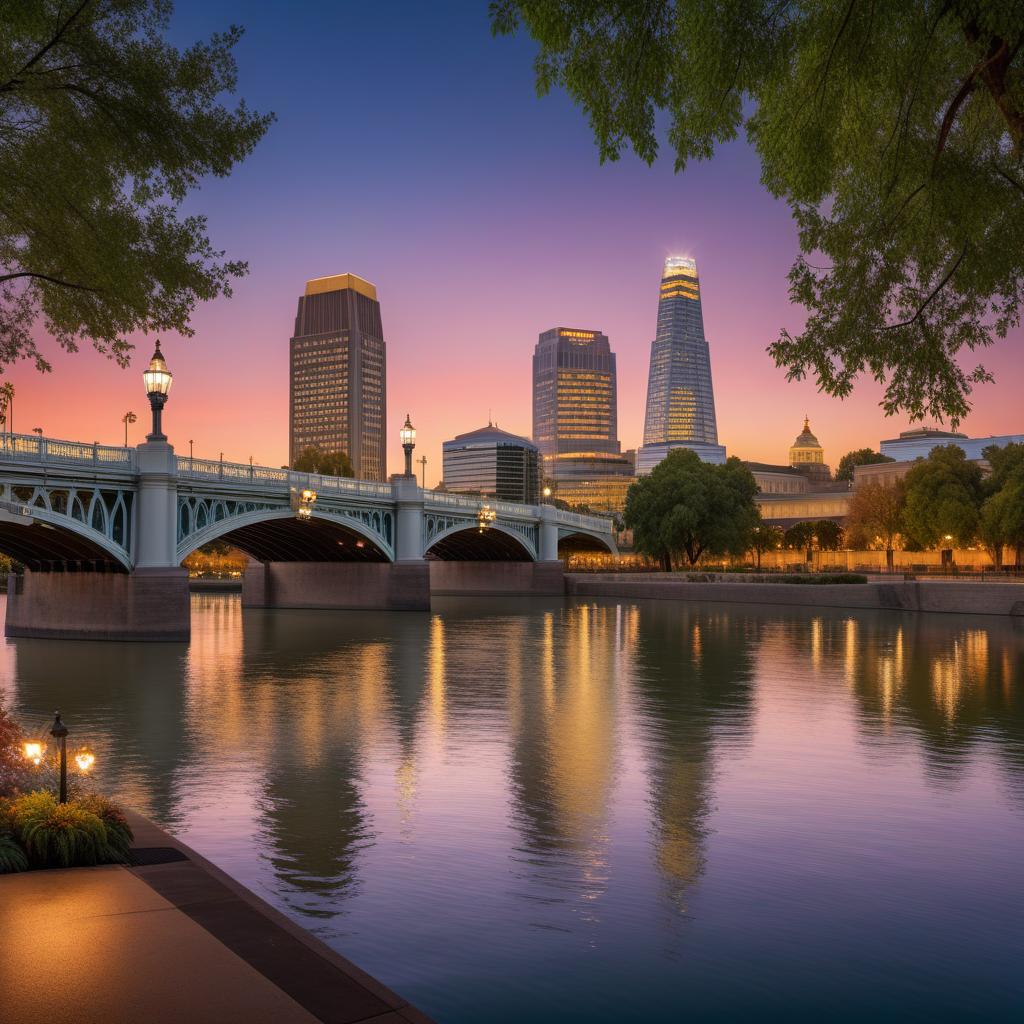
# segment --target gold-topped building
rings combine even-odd
[[[809,425],[809,419],[806,414],[802,432],[797,436],[789,450],[789,466],[801,470],[813,480],[828,480],[832,477],[830,469],[824,462],[824,451],[816,436],[812,432]]]
[[[381,481],[386,480],[386,352],[376,286],[355,274],[348,273],[309,280],[298,302],[294,334],[290,341],[290,411],[289,460],[291,465],[304,448],[314,446],[328,452],[347,452],[357,478]]]

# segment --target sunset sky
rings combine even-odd
[[[493,419],[505,429],[529,435],[531,355],[539,332],[558,325],[605,331],[618,358],[619,434],[624,449],[641,443],[648,360],[662,261],[667,254],[693,255],[698,261],[715,388],[720,442],[741,458],[782,462],[806,411],[833,467],[841,454],[906,430],[906,418],[886,420],[878,406],[881,389],[867,382],[844,404],[818,394],[812,381],[790,385],[764,352],[781,327],[799,328],[802,312],[788,305],[786,276],[797,244],[787,208],[762,190],[756,157],[743,142],[724,147],[713,160],[675,176],[668,153],[651,169],[631,155],[602,168],[586,120],[562,94],[536,98],[529,39],[491,39],[485,2],[417,4],[301,4],[179,0],[171,34],[182,45],[236,22],[248,30],[238,49],[241,94],[256,110],[274,110],[279,118],[253,156],[228,179],[208,182],[187,208],[208,214],[213,244],[251,265],[232,297],[198,309],[193,338],[164,337],[164,352],[176,378],[164,424],[179,453],[194,439],[196,455],[279,465],[287,459],[288,347],[297,300],[308,278],[352,271],[377,284],[388,351],[389,470],[401,469],[398,429],[408,411],[420,433],[416,457],[427,455],[427,484],[439,481],[441,441]],[[140,375],[153,341],[142,337],[134,365],[126,372],[91,351],[53,357],[54,373],[42,377],[24,363],[13,369],[15,430],[42,427],[47,435],[122,444],[121,416],[129,408],[139,415],[130,443],[143,440],[146,408]],[[974,436],[1024,431],[1022,331],[980,356],[998,380],[975,393],[976,410],[961,427]]]

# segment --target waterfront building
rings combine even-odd
[[[347,452],[357,479],[384,481],[386,477],[386,351],[376,286],[352,273],[309,280],[298,302],[294,334],[290,341],[290,404],[289,459],[290,465],[304,448],[314,445],[328,452]]]
[[[963,449],[967,458],[971,460],[979,460],[984,458],[984,449],[991,446],[1003,447],[1011,443],[1024,443],[1024,434],[991,436],[982,438],[971,438],[962,433],[927,427],[922,427],[902,432],[895,438],[881,441],[879,447],[881,454],[889,456],[899,462],[912,461],[918,458],[927,458],[932,449],[941,445],[954,444]]]
[[[704,333],[697,261],[686,257],[669,257],[665,262],[660,287],[656,336],[651,348],[643,447],[637,452],[637,474],[645,475],[675,447],[692,448],[705,462],[725,463],[726,450],[718,441],[709,349]]]
[[[526,438],[500,429],[490,422],[486,427],[458,435],[442,444],[443,472],[443,488],[449,492],[479,494],[503,500],[533,504],[538,503],[540,495],[540,458],[537,446]]]
[[[533,356],[533,439],[541,455],[544,478],[561,499],[573,504],[587,504],[597,508],[618,510],[633,479],[633,465],[622,455],[617,434],[617,394],[616,359],[607,337],[601,331],[560,327],[541,332]]]
[[[831,478],[830,467],[824,463],[824,450],[809,426],[809,419],[806,415],[802,432],[797,436],[789,450],[789,463],[791,467],[806,475],[811,480],[817,482],[828,482]]]

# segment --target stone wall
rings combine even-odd
[[[430,586],[427,562],[389,563],[302,562],[262,563],[250,561],[243,576],[242,607],[408,610],[429,610]]]
[[[480,595],[499,596],[507,594],[525,594],[562,596],[565,592],[563,563],[559,562],[466,562],[437,560],[430,562],[430,590],[433,595]]]

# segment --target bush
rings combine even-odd
[[[0,797],[14,795],[25,788],[29,781],[29,767],[21,755],[21,745],[24,737],[20,729],[4,709],[0,706]]]
[[[0,874],[23,871],[28,868],[28,859],[21,847],[10,833],[2,832],[0,836]]]
[[[127,861],[127,855],[134,837],[131,827],[119,807],[106,797],[94,794],[82,797],[75,802],[77,806],[99,818],[106,831],[107,854],[103,860],[110,862],[123,863]]]
[[[118,808],[103,797],[93,796],[62,804],[49,792],[37,791],[12,800],[5,820],[10,821],[13,837],[24,851],[30,867],[58,867],[89,866],[101,863],[124,863],[132,838],[131,829]]]

